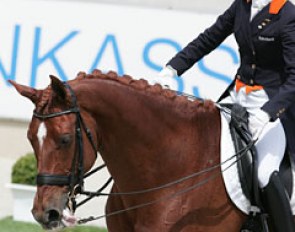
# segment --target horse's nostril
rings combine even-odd
[[[55,210],[56,209],[52,209],[47,212],[48,214],[48,220],[49,222],[58,221],[60,220],[60,215],[59,211]]]

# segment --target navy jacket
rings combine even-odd
[[[274,0],[260,11],[250,22],[251,4],[251,0],[235,0],[229,8],[220,16],[214,24],[202,33],[182,50],[173,57],[167,64],[172,66],[177,72],[178,76],[182,74],[198,61],[221,44],[230,34],[234,33],[239,49],[241,63],[234,80],[222,96],[221,99],[227,96],[230,90],[233,88],[235,79],[239,79],[249,85],[262,85],[267,93],[270,100],[261,108],[270,115],[272,120],[279,118],[282,120],[287,136],[288,145],[292,153],[295,154],[295,67],[295,7],[290,1],[282,0]]]

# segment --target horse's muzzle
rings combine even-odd
[[[43,212],[38,212],[34,210],[32,210],[32,213],[36,221],[46,230],[50,230],[62,228],[63,226],[61,222],[62,217],[62,213],[60,210],[53,208],[47,210]]]
[[[38,187],[36,195],[34,201],[34,205],[32,211],[32,213],[35,219],[44,229],[49,230],[58,229],[63,227],[62,218],[63,220],[63,211],[66,207],[68,199],[68,194],[65,188],[49,186],[45,186],[43,187]]]

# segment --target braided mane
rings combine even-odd
[[[142,79],[137,80],[128,75],[119,76],[116,72],[110,71],[107,73],[102,73],[100,70],[96,69],[90,74],[83,72],[79,72],[76,77],[75,80],[91,79],[96,78],[105,79],[115,81],[124,85],[130,86],[136,89],[145,91],[163,96],[176,102],[182,104],[188,104],[196,108],[200,108],[198,107],[205,108],[211,110],[215,108],[214,103],[210,100],[202,100],[198,99],[190,100],[185,96],[177,95],[177,92],[169,89],[164,89],[160,84],[150,85],[146,80]]]

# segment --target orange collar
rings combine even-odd
[[[284,5],[287,1],[288,0],[272,0],[270,4],[270,6],[269,13],[272,14],[278,14],[280,10]],[[253,0],[246,0],[247,3],[249,3]]]
[[[238,91],[243,87],[245,87],[246,92],[246,96],[247,95],[252,92],[260,90],[264,89],[262,88],[264,87],[260,85],[256,85],[252,86],[244,84],[241,80],[237,79],[236,79],[235,83],[236,87],[236,92],[240,92]]]
[[[284,5],[287,1],[288,0],[272,0],[271,4],[270,5],[269,13],[272,14],[278,14],[280,10]]]

